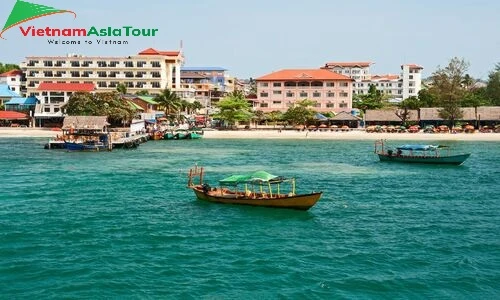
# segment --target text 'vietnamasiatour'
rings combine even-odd
[[[52,27],[38,28],[31,26],[25,28],[21,25],[19,28],[23,36],[44,37],[79,37],[77,36],[86,37],[92,36],[101,37],[155,37],[159,29],[147,28],[148,29],[140,28],[136,28],[132,26],[123,26],[119,28],[108,27],[106,28],[97,28],[93,26],[88,29],[82,28],[50,28]]]

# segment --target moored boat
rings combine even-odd
[[[308,210],[317,203],[322,195],[322,192],[314,192],[302,194],[297,194],[295,187],[295,178],[286,178],[273,175],[263,171],[245,174],[233,175],[219,181],[219,187],[213,187],[203,182],[204,168],[195,167],[190,170],[188,176],[188,188],[192,189],[199,200],[216,203],[258,206],[276,208],[283,208],[301,210]],[[198,184],[193,183],[193,177],[199,177]],[[289,190],[285,194],[283,190]]]
[[[441,145],[409,144],[403,145],[393,148],[386,147],[383,140],[375,141],[375,148],[374,152],[378,155],[380,161],[411,163],[433,164],[437,164],[460,165],[468,159],[471,154],[470,153],[456,154],[452,154],[448,146]]]

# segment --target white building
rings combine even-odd
[[[0,74],[0,84],[7,84],[11,91],[12,91],[18,94],[21,94],[22,77],[23,73],[21,70],[12,70],[7,72]]]
[[[353,85],[353,94],[367,94],[370,86],[373,85],[384,94],[389,96],[391,102],[399,102],[411,96],[417,96],[422,86],[421,70],[424,68],[415,64],[405,64],[401,66],[402,72],[398,75],[389,74],[383,75],[372,75],[370,72],[370,66],[374,63],[368,62],[330,62],[325,64],[322,68],[327,69],[336,73],[351,77],[354,80]]]
[[[93,84],[98,91],[116,91],[118,84],[125,84],[129,93],[134,93],[139,91],[146,90],[151,94],[157,94],[167,87],[173,90],[174,83],[173,78],[175,78],[175,86],[180,87],[180,72],[184,59],[181,51],[160,51],[150,48],[135,55],[126,57],[89,57],[81,55],[71,54],[64,56],[30,56],[20,65],[26,76],[26,87],[25,94],[34,95],[41,83]]]

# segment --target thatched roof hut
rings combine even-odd
[[[64,121],[62,129],[65,130],[75,129],[76,130],[87,130],[106,131],[106,126],[111,125],[107,121],[107,116],[65,116]]]
[[[443,119],[439,117],[439,110],[442,108],[421,108],[420,111],[420,119],[424,121],[432,121],[443,120]],[[471,120],[476,120],[475,111],[476,110],[472,107],[465,107],[467,108],[462,108],[463,116],[464,117],[460,119],[468,121]]]
[[[396,109],[387,109],[385,110],[367,110],[365,114],[365,121],[368,122],[401,122],[401,120],[396,114]],[[416,110],[409,110],[409,116],[407,120],[408,121],[418,121],[418,111]]]
[[[486,107],[478,107],[477,110],[477,116],[478,120],[485,121],[500,121],[500,106],[492,107],[488,107],[484,106]]]

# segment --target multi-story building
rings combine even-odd
[[[413,64],[406,64],[401,66],[402,71],[400,75],[372,75],[370,72],[370,66],[374,63],[368,62],[330,62],[325,64],[321,69],[327,69],[336,73],[348,76],[354,79],[353,86],[353,94],[367,94],[369,89],[370,85],[374,85],[377,89],[389,97],[391,102],[398,102],[412,96],[417,96],[421,88],[421,71],[423,67]]]
[[[18,94],[21,94],[21,87],[22,83],[23,73],[21,70],[13,70],[0,74],[0,84],[5,84],[9,86],[10,90]]]
[[[26,76],[26,89],[25,94],[32,95],[37,91],[39,85],[44,82],[49,83],[83,83],[94,84],[99,91],[115,91],[119,84],[125,84],[128,92],[133,93],[146,90],[151,94],[157,94],[165,88],[173,89],[173,83],[174,73],[179,74],[184,59],[180,51],[159,51],[149,48],[135,55],[126,57],[94,57],[72,54],[65,56],[30,56],[21,66]],[[180,75],[178,77],[177,87],[180,83]]]
[[[370,71],[370,66],[374,63],[370,62],[328,62],[321,69],[327,69],[340,74],[350,77],[356,81],[369,80],[371,76]]]
[[[266,112],[275,111],[285,111],[297,101],[305,99],[311,100],[316,102],[315,110],[319,112],[337,112],[346,111],[350,112],[352,108],[352,78],[324,69],[286,69],[265,75],[256,79],[257,87],[257,99],[254,103],[254,109]]]
[[[415,64],[405,64],[401,66],[402,72],[401,76],[402,82],[402,98],[403,100],[413,96],[418,96],[418,93],[421,89],[422,75],[422,71],[423,67]]]

